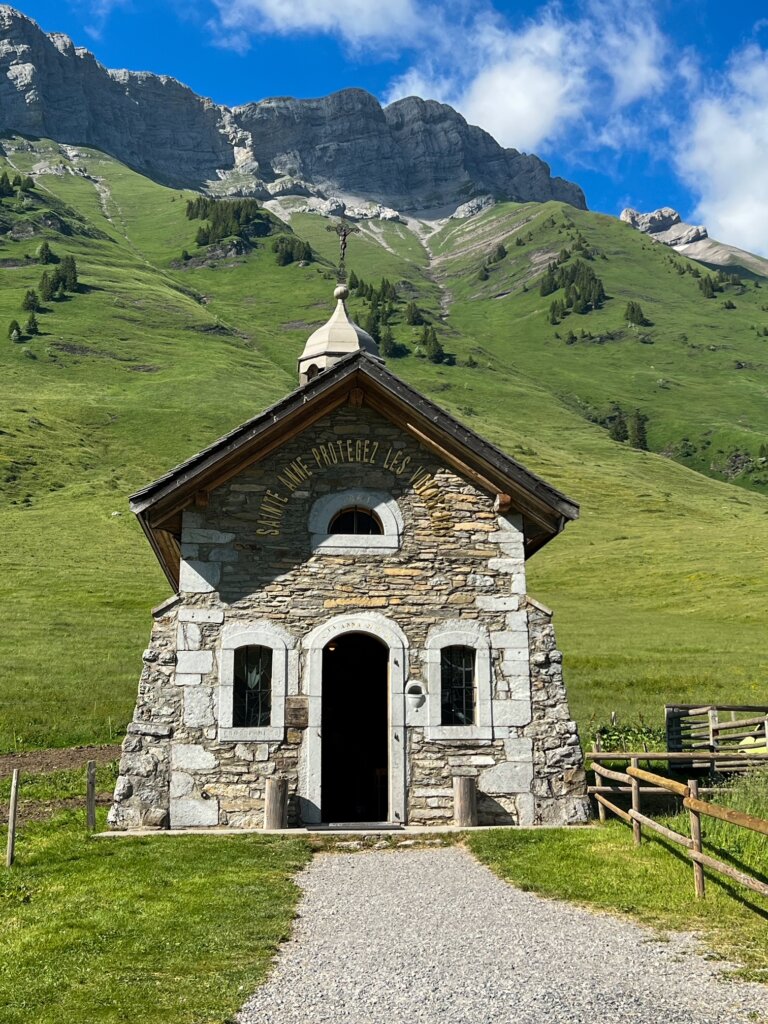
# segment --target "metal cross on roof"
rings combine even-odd
[[[326,227],[327,231],[336,233],[339,239],[339,260],[337,276],[340,282],[345,281],[346,277],[345,258],[348,239],[351,234],[360,232],[360,228],[356,225],[351,223],[343,217],[335,223]]]

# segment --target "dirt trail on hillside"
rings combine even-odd
[[[16,753],[0,754],[0,778],[11,775],[13,770],[17,768],[24,773],[37,774],[59,770],[85,767],[87,761],[94,759],[99,766],[120,758],[120,745],[109,745],[45,749]]]

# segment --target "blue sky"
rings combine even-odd
[[[705,0],[586,0],[548,4],[478,0],[134,0],[29,0],[18,7],[48,31],[63,31],[93,51],[105,65],[170,74],[218,102],[234,105],[273,95],[316,96],[349,86],[363,87],[385,101],[412,93],[449,102],[505,145],[543,156],[555,172],[582,184],[591,208],[617,214],[628,204],[644,211],[671,204],[687,219],[708,224],[711,235],[755,251],[768,252],[768,6],[752,2],[730,5]]]

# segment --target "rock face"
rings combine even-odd
[[[706,239],[708,235],[707,229],[702,225],[692,225],[682,222],[680,215],[675,209],[664,207],[647,214],[641,213],[629,208],[622,211],[620,219],[630,224],[636,229],[649,234],[656,240],[673,247],[686,245]]]
[[[100,149],[161,182],[200,188],[209,182],[232,183],[231,190],[259,194],[309,194],[344,192],[372,199],[388,206],[418,208],[461,202],[485,192],[500,198],[524,201],[558,200],[586,209],[584,194],[577,185],[551,176],[549,166],[537,157],[505,149],[447,105],[410,97],[383,108],[373,96],[354,88],[315,100],[275,98],[230,109],[200,97],[172,78],[147,73],[109,70],[63,34],[46,35],[34,22],[8,6],[0,5],[0,115],[4,129]],[[305,187],[297,193],[286,178]]]

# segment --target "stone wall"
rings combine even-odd
[[[224,742],[218,732],[219,675],[222,633],[240,623],[271,622],[287,641],[289,699],[305,697],[310,653],[301,646],[308,634],[337,615],[381,614],[406,636],[408,648],[406,687],[416,682],[427,688],[427,641],[432,631],[448,625],[478,624],[489,633],[491,648],[493,731],[480,738],[448,741],[431,733],[424,712],[396,693],[407,714],[405,779],[409,823],[444,823],[452,820],[452,775],[476,774],[481,792],[479,808],[482,823],[532,823],[583,820],[584,779],[575,725],[570,721],[552,628],[546,613],[526,600],[522,524],[516,515],[500,515],[487,495],[390,422],[368,408],[344,406],[211,493],[208,507],[184,510],[180,595],[157,611],[150,644],[145,656],[135,716],[125,741],[111,821],[116,827],[209,825],[258,826],[262,823],[265,780],[275,772],[288,777],[293,824],[306,790],[307,729],[288,726],[282,740]],[[404,527],[401,547],[394,552],[316,551],[307,525],[312,504],[323,496],[354,487],[387,493],[396,499]]]

